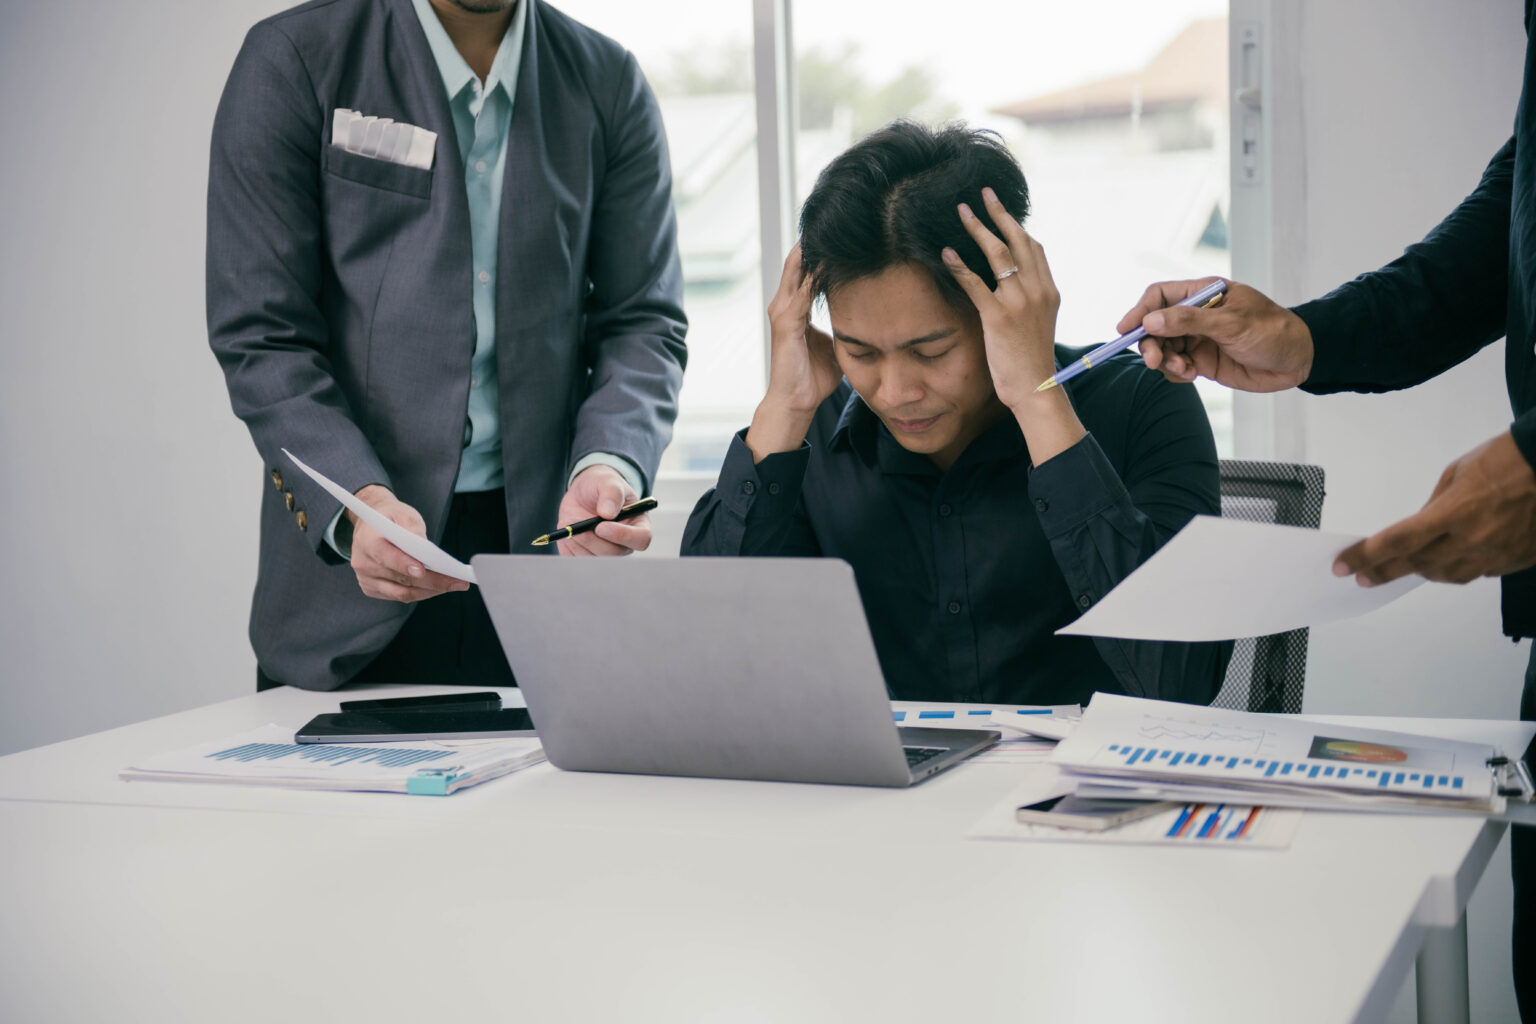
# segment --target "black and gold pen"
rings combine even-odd
[[[620,521],[634,517],[656,508],[658,503],[654,497],[646,497],[622,506],[616,516],[611,520],[599,516],[583,520],[557,529],[532,541],[530,546],[545,546],[553,542],[568,538],[574,535],[590,531],[603,522]]]

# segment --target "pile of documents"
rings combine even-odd
[[[1075,781],[1077,796],[1091,798],[1179,800],[1347,810],[1504,812],[1500,769],[1510,763],[1489,745],[1315,723],[1298,719],[1099,693],[1095,696],[1078,724],[1050,756],[1065,779]]]
[[[460,741],[407,741],[384,743],[296,744],[292,727],[269,725],[241,735],[206,743],[186,750],[152,757],[118,772],[121,779],[256,785],[306,789],[394,792],[442,796],[545,760],[538,739],[495,739]]]

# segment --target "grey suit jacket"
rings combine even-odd
[[[267,19],[251,29],[230,74],[213,127],[208,203],[207,306],[210,342],[226,376],[234,412],[247,424],[264,463],[259,569],[249,631],[259,663],[271,678],[309,689],[332,689],[350,678],[395,636],[411,608],[362,596],[353,573],[323,542],[324,529],[340,505],[281,456],[283,446],[351,491],[379,482],[421,512],[430,537],[441,538],[463,444],[474,339],[470,231],[464,174],[441,78],[410,0],[318,0]],[[551,527],[571,464],[595,450],[624,455],[650,480],[671,433],[686,352],[668,153],[658,108],[633,58],[616,43],[534,0],[529,14],[506,159],[496,290],[500,414],[510,536],[533,537]],[[338,106],[411,123],[438,133],[433,167],[425,171],[356,155],[330,145],[332,114]]]

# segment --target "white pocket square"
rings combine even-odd
[[[331,144],[354,154],[421,169],[431,169],[433,161],[437,134],[414,125],[385,118],[363,115],[358,111],[337,107],[333,115]]]

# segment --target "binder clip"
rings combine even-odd
[[[1536,790],[1530,768],[1522,759],[1497,755],[1488,759],[1487,763],[1494,776],[1495,787],[1499,795],[1509,799],[1529,803],[1536,802]]]

